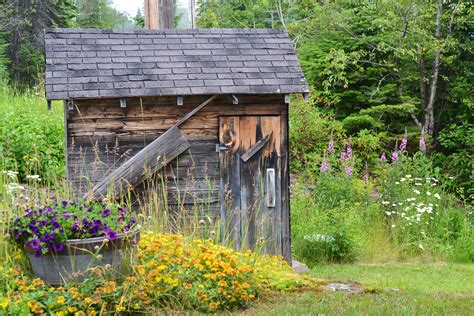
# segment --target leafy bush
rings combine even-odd
[[[312,104],[313,100],[307,103],[301,99],[297,99],[290,107],[290,131],[289,139],[291,154],[293,158],[290,162],[292,171],[301,171],[305,169],[310,169],[317,172],[318,165],[321,160],[323,153],[328,141],[332,138],[339,145],[344,137],[343,132],[343,127],[341,123],[333,119],[331,115],[323,112],[319,110]]]
[[[295,185],[292,198],[292,219],[293,249],[296,257],[306,263],[313,264],[324,262],[350,262],[356,259],[357,253],[357,248],[352,229],[350,229],[353,219],[350,203],[356,203],[357,197],[356,190],[352,184],[353,179],[343,176],[323,174],[309,190],[304,187],[308,184],[308,178],[302,178]]]
[[[300,254],[301,258],[307,263],[330,262],[334,262],[341,263],[354,261],[356,257],[354,242],[348,236],[343,225],[342,225],[331,235],[325,235],[317,234],[304,236],[301,247]]]
[[[0,91],[0,170],[11,170],[18,171],[20,180],[24,181],[27,175],[39,175],[46,181],[51,181],[64,174],[65,167],[64,144],[64,132],[62,110],[47,111],[46,100],[37,97],[31,92],[19,95],[6,88],[2,87]]]
[[[68,284],[63,287],[50,287],[41,280],[32,278],[16,266],[21,256],[10,254],[14,259],[10,261],[6,258],[0,259],[0,271],[2,278],[0,285],[0,314],[46,314],[67,315],[75,313],[93,315],[119,313],[135,313],[156,314],[161,308],[190,309],[208,312],[248,307],[259,295],[266,291],[294,290],[306,286],[317,286],[317,282],[312,279],[292,274],[289,266],[279,257],[260,256],[250,252],[240,253],[205,240],[189,240],[179,235],[146,233],[142,237],[132,275],[125,276],[120,280],[112,280],[105,278],[107,267],[92,269],[95,276],[80,284]]]

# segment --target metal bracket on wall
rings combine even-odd
[[[126,108],[127,105],[126,100],[125,98],[121,98],[120,101],[120,107],[122,108]]]
[[[177,105],[179,106],[183,106],[184,104],[184,100],[183,96],[177,96]]]
[[[74,104],[73,100],[67,100],[67,108],[70,112],[71,111],[74,109]]]
[[[228,151],[229,149],[230,148],[226,146],[221,144],[216,144],[216,152],[219,153],[222,151]]]
[[[232,95],[232,104],[234,105],[238,105],[239,101],[236,95]]]

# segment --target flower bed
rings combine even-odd
[[[179,235],[171,235],[147,233],[142,236],[132,274],[119,281],[108,280],[105,276],[106,268],[94,268],[95,277],[86,280],[80,285],[69,284],[63,287],[55,288],[44,284],[41,280],[32,278],[18,268],[12,268],[13,262],[4,262],[0,272],[5,280],[0,286],[0,313],[17,314],[30,312],[63,315],[78,313],[77,315],[95,315],[101,313],[120,311],[141,312],[153,313],[162,308],[189,309],[209,312],[247,307],[263,293],[275,290],[292,290],[306,286],[314,286],[318,283],[310,279],[292,274],[289,266],[279,257],[260,256],[250,252],[240,253],[208,241],[196,240],[189,240]]]

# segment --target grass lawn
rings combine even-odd
[[[451,264],[395,263],[393,264],[364,264],[319,266],[313,269],[311,273],[318,278],[330,279],[340,281],[355,282],[379,290],[374,293],[358,294],[335,293],[337,294],[308,292],[292,294],[285,294],[263,299],[259,304],[243,313],[247,315],[356,315],[364,314],[373,315],[474,315],[474,264]],[[391,291],[386,288],[395,288],[401,291]]]

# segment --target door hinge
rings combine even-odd
[[[216,144],[216,152],[220,153],[222,151],[228,151],[229,149],[230,148],[226,146],[221,144]]]

